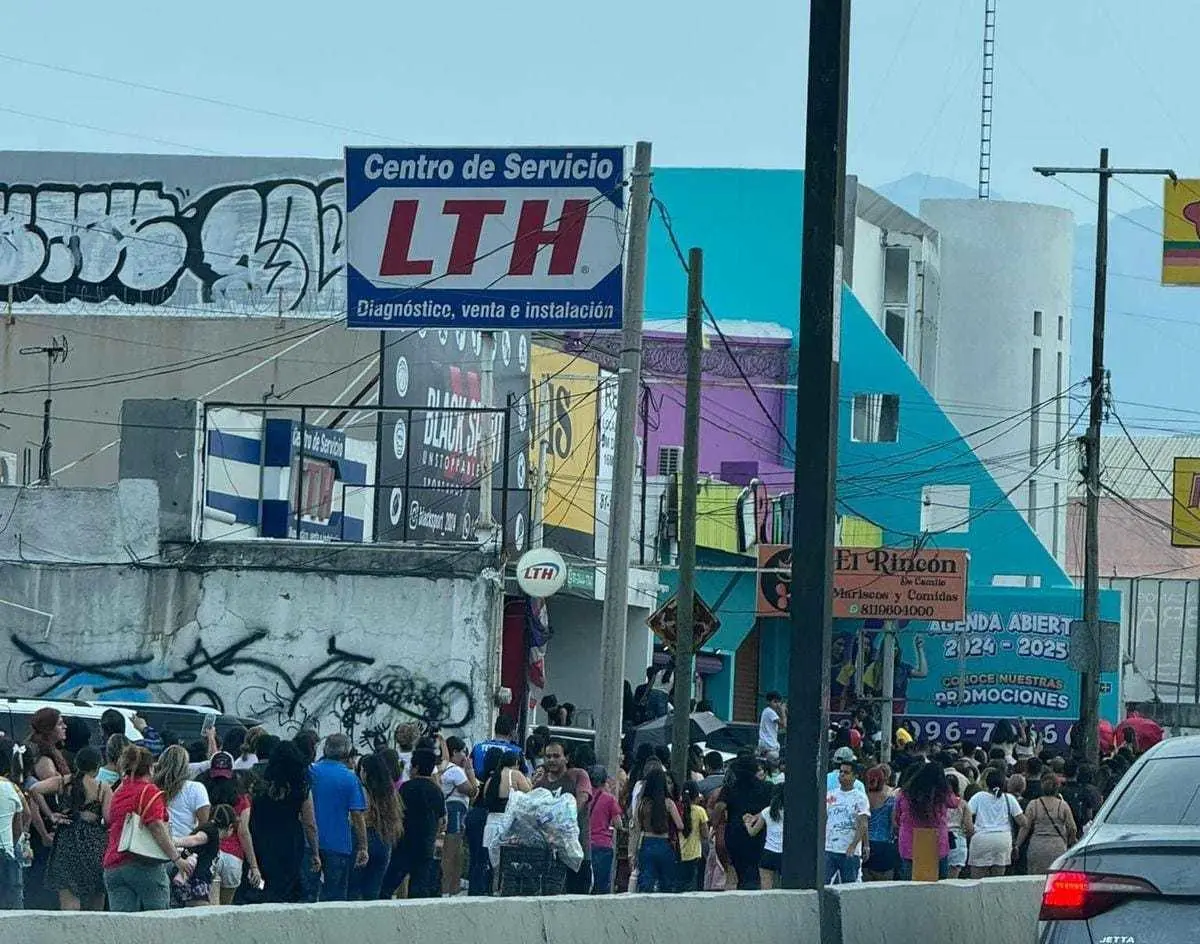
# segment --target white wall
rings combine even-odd
[[[853,249],[853,289],[855,296],[875,321],[882,326],[884,265],[881,238],[882,233],[879,227],[860,218],[856,218]]]
[[[1045,402],[1058,394],[1058,359],[1061,354],[1063,386],[1070,386],[1070,321],[1074,226],[1071,212],[1053,207],[997,201],[959,200],[926,200],[921,203],[921,216],[940,232],[941,282],[936,397],[1005,491],[1016,488],[1011,500],[1028,516],[1031,498],[1026,480],[1036,470],[1036,531],[1045,546],[1065,561],[1067,487],[1077,463],[1070,445],[1054,454],[1054,443],[1068,434],[1070,404],[1064,399],[1041,408],[1036,454],[1030,462],[1033,350],[1041,349],[1038,399]],[[1034,310],[1042,311],[1042,337],[1034,337]],[[1058,318],[1063,318],[1062,339],[1058,337]],[[1056,407],[1062,410],[1061,428],[1056,421]],[[1053,484],[1059,483],[1057,508]]]
[[[347,725],[360,737],[368,726],[390,725],[432,707],[447,728],[472,738],[486,734],[491,694],[488,613],[494,586],[481,578],[438,579],[288,570],[246,569],[183,570],[173,567],[8,565],[0,566],[0,598],[55,614],[48,634],[44,617],[1,606],[0,690],[20,696],[94,697],[100,688],[116,685],[122,698],[216,704],[231,712],[262,719],[273,730],[292,730],[312,718],[324,733]]]

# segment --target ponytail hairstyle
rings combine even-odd
[[[987,788],[994,796],[998,798],[1003,794],[1006,780],[1004,773],[994,768],[988,772],[986,779],[986,784]]]
[[[98,750],[90,746],[86,746],[78,751],[73,758],[73,766],[71,774],[71,781],[67,789],[67,808],[73,812],[80,812],[87,802],[87,797],[85,779],[86,775],[96,776],[101,764],[101,757]]]
[[[693,828],[693,818],[692,811],[694,803],[700,798],[699,790],[696,784],[690,781],[684,785],[681,793],[683,829],[682,834],[684,838],[690,838]]]
[[[777,784],[772,789],[771,797],[769,807],[769,815],[772,820],[777,823],[781,821],[784,808],[784,802],[785,792],[783,784]]]

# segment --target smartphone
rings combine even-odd
[[[202,730],[202,734],[205,734],[209,731],[215,728],[217,717],[215,713],[211,714],[207,714],[204,719]]]

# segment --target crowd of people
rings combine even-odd
[[[760,723],[759,744],[732,757],[691,746],[683,779],[673,775],[670,750],[643,743],[612,773],[596,763],[591,743],[558,739],[542,726],[522,742],[510,718],[498,718],[494,736],[473,746],[411,723],[397,726],[390,746],[360,755],[347,735],[302,730],[290,739],[239,726],[184,747],[142,725],[143,741],[127,741],[124,715],[109,711],[101,721],[102,744],[90,744],[90,730],[48,706],[37,712],[24,743],[0,740],[0,908],[136,911],[211,905],[503,894],[504,858],[498,836],[511,795],[541,789],[574,799],[583,865],[567,873],[565,892],[585,894],[774,888],[780,879],[783,849],[786,706],[771,692]],[[1079,836],[1133,760],[1133,746],[1124,745],[1096,769],[1031,743],[1026,731],[991,747],[923,745],[900,730],[891,764],[878,763],[853,723],[836,730],[826,798],[826,881],[912,879],[920,836],[936,840],[937,877],[1039,874]]]

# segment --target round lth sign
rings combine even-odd
[[[532,597],[540,598],[549,597],[561,589],[567,578],[567,566],[562,556],[552,549],[543,547],[528,551],[522,555],[517,564],[517,579],[521,590]]]

